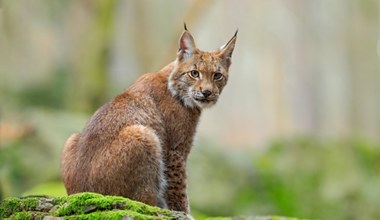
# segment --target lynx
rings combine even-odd
[[[201,111],[215,104],[228,80],[228,72],[237,36],[237,31],[227,44],[215,51],[207,52],[197,49],[193,38],[185,24],[185,29],[179,40],[179,47],[176,59],[158,72],[144,74],[130,87],[97,110],[87,123],[81,133],[72,134],[65,143],[61,163],[61,174],[68,194],[87,191],[110,195],[117,195],[130,198],[152,205],[178,211],[190,212],[187,191],[187,182],[186,165]]]

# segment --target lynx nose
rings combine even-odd
[[[205,90],[201,91],[201,92],[205,98],[209,97],[211,95],[211,91],[209,90]]]

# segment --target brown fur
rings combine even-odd
[[[141,201],[145,203],[175,210],[189,212],[187,193],[186,161],[192,146],[193,139],[202,108],[209,107],[215,103],[228,79],[228,70],[232,53],[236,39],[236,35],[221,49],[211,52],[205,52],[196,48],[194,40],[186,29],[180,39],[178,56],[176,60],[157,72],[143,75],[129,88],[96,111],[80,134],[74,134],[66,141],[61,162],[61,173],[68,194],[88,191],[111,195],[118,195]],[[189,73],[193,70],[198,70],[199,78],[194,77]],[[222,74],[221,80],[215,76],[216,72]],[[210,91],[207,97],[202,94],[206,90]]]

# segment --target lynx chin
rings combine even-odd
[[[193,139],[202,110],[215,104],[227,82],[229,77],[228,71],[231,64],[231,59],[237,36],[237,32],[224,46],[214,51],[203,51],[197,48],[192,36],[186,27],[179,40],[179,47],[175,61],[170,63],[159,71],[142,75],[138,80],[123,92],[98,109],[86,124],[82,132],[73,134],[69,137],[64,146],[61,162],[61,174],[68,194],[88,191],[109,195],[117,195],[126,197],[152,205],[178,211],[190,212],[187,190],[186,162],[192,146]]]

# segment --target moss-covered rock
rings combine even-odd
[[[68,219],[135,219],[139,220],[146,219],[189,219],[185,213],[179,212],[175,212],[151,206],[125,198],[116,196],[105,196],[94,193],[81,193],[69,196],[53,198],[36,196],[19,198],[8,198],[3,201],[0,206],[0,219],[4,218],[19,219],[43,219],[44,217]]]
[[[171,220],[177,219],[181,220],[192,219],[191,217],[182,212],[171,211],[154,207],[122,197],[116,196],[106,196],[94,193],[81,193],[63,197],[31,196],[16,198],[8,198],[1,202],[0,207],[0,219],[50,219],[54,220],[63,219],[117,219],[152,220],[156,219]],[[293,218],[275,217],[235,217],[231,218],[217,217],[215,218],[210,218],[207,220],[243,220],[247,219],[254,220],[297,220]]]

